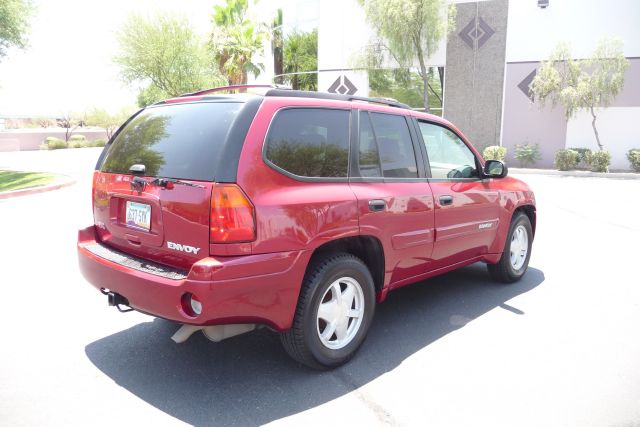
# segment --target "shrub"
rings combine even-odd
[[[71,140],[70,138],[69,145],[68,143],[69,148],[83,148],[87,146],[86,143],[86,141],[80,140]]]
[[[588,157],[592,152],[592,150],[587,148],[568,148],[570,149],[577,152],[578,154],[578,167],[580,168],[589,169]]]
[[[586,161],[589,165],[591,170],[595,172],[608,172],[608,167],[610,164],[611,158],[611,154],[607,151],[596,151],[594,152],[590,152],[586,157]]]
[[[85,136],[80,134],[76,134],[69,137],[69,142],[86,142],[87,140]]]
[[[541,159],[538,143],[533,145],[527,143],[523,145],[517,144],[515,148],[515,153],[514,157],[520,162],[520,166],[523,167],[535,164],[536,161]]]
[[[555,165],[558,170],[564,171],[576,168],[579,160],[579,156],[577,152],[573,150],[569,149],[561,149],[556,152],[555,159]]]
[[[68,148],[68,143],[65,141],[59,138],[55,137],[46,137],[44,144],[39,148],[44,149],[52,150],[59,149],[63,149]],[[46,148],[43,147],[46,146]]]
[[[504,161],[506,156],[507,150],[505,147],[497,146],[487,146],[483,151],[483,156],[485,160],[497,160]]]
[[[96,139],[96,140],[88,142],[87,146],[90,147],[104,147],[106,144],[108,142],[104,139]]]
[[[640,172],[640,149],[630,149],[627,153],[627,158],[629,161],[632,168],[635,172]]]

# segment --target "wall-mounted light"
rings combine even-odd
[[[538,7],[543,9],[548,7],[549,5],[549,0],[537,0],[537,3]]]

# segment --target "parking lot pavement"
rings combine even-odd
[[[214,345],[198,334],[181,346],[168,339],[177,326],[139,313],[122,314],[107,306],[105,298],[87,284],[77,271],[75,249],[76,229],[90,222],[90,167],[78,166],[79,185],[54,192],[0,201],[0,249],[3,307],[0,313],[3,330],[0,361],[0,424],[10,426],[75,425],[261,425],[453,425],[530,426],[637,425],[640,421],[640,289],[637,271],[640,226],[637,221],[640,181],[526,175],[538,198],[538,228],[529,272],[522,281],[509,287],[492,283],[480,264],[393,292],[378,308],[369,337],[355,359],[341,369],[319,373],[298,366],[286,356],[275,335],[264,329]]]

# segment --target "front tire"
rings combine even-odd
[[[497,264],[488,264],[487,267],[491,277],[497,281],[505,283],[512,283],[520,280],[527,270],[531,252],[533,237],[531,222],[526,214],[519,212],[512,219],[506,241],[504,250],[502,256]]]
[[[311,265],[304,279],[294,318],[292,328],[280,334],[281,341],[288,354],[300,363],[315,369],[327,369],[339,366],[347,362],[355,353],[365,339],[375,311],[375,290],[371,274],[366,266],[359,258],[347,253],[339,253],[326,256]]]

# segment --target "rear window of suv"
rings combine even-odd
[[[278,112],[272,123],[267,137],[265,155],[266,159],[279,168],[292,174],[303,177],[334,178],[347,178],[348,171],[350,112],[346,110],[318,108],[288,108]]]
[[[114,140],[105,157],[101,168],[103,172],[128,174],[132,164],[143,164],[146,168],[146,175],[189,180],[214,181],[215,169],[233,121],[244,104],[235,102],[202,102],[156,106],[148,108],[133,118]]]

